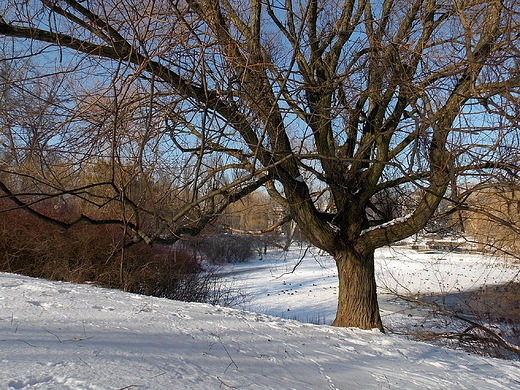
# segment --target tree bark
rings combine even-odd
[[[343,327],[355,327],[363,329],[378,329],[384,332],[380,315],[376,291],[376,287],[374,263],[374,250],[364,254],[359,253],[352,248],[336,254],[335,259],[338,270],[339,287],[338,296],[338,307],[336,317],[332,325]]]

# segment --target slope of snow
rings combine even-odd
[[[520,388],[520,363],[487,358],[407,340],[398,336],[382,334],[378,332],[313,325],[252,312],[129,294],[120,291],[37,279],[0,273],[0,389],[511,389]],[[293,309],[303,315],[316,313],[309,291],[269,293],[269,275],[283,286],[294,282],[295,273],[283,275],[280,268],[292,270],[296,257],[280,263],[276,259],[272,262],[254,262],[230,269],[236,279],[241,275],[245,294],[258,294],[248,305],[270,307],[269,301],[261,302],[264,297],[277,297],[277,302],[299,302]],[[314,262],[314,279],[297,281],[307,288],[317,287],[316,300],[329,296],[333,302],[333,288],[326,289],[323,280],[333,279],[332,270]],[[258,274],[244,268],[263,266],[263,282]],[[259,280],[255,288],[251,287],[251,280]]]

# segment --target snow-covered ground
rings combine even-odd
[[[243,293],[244,301],[240,308],[271,315],[313,323],[330,324],[335,316],[337,301],[337,273],[334,261],[327,255],[322,255],[315,249],[293,247],[289,252],[276,251],[270,253],[262,259],[226,266],[227,279]],[[462,291],[475,290],[483,286],[492,286],[512,282],[520,282],[520,265],[484,255],[441,252],[421,252],[402,247],[386,247],[376,251],[376,274],[380,306],[384,322],[394,322],[417,312],[420,307],[410,311],[408,304],[395,299],[396,294],[418,296],[430,296],[430,302],[437,296],[441,300],[451,296],[455,297]],[[515,303],[520,304],[520,296]],[[517,313],[520,317],[520,306]]]
[[[288,253],[271,252],[262,259],[226,267],[227,280],[240,290],[244,298],[239,304],[248,311],[128,294],[120,291],[34,279],[10,274],[0,274],[0,389],[343,389],[520,389],[520,362],[493,359],[412,341],[403,337],[371,331],[335,328],[324,325],[314,325],[259,313],[264,313],[311,322],[329,323],[335,311],[335,292],[337,281],[333,262],[329,257],[296,248]],[[388,290],[439,293],[470,286],[509,281],[514,275],[515,267],[503,267],[489,261],[468,255],[422,254],[409,250],[384,249],[378,252],[378,278],[382,293]],[[389,296],[382,294],[381,305],[384,322],[401,321],[409,318]],[[305,260],[292,272],[302,256]]]

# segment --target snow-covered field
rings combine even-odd
[[[114,290],[40,280],[0,273],[0,389],[373,389],[520,389],[520,362],[493,359],[412,341],[400,336],[302,323],[289,318],[310,322],[328,323],[332,320],[335,309],[336,276],[333,262],[329,257],[296,248],[288,253],[270,252],[263,259],[225,267],[226,279],[241,291],[244,298],[239,304],[248,311],[134,295]],[[378,252],[378,273],[383,321],[387,323],[404,322],[410,316],[384,292],[442,293],[486,283],[500,283],[511,280],[519,268],[507,267],[471,255],[421,254],[414,251],[388,248]],[[292,272],[305,253],[304,261]]]
[[[276,251],[258,260],[226,266],[227,277],[244,294],[244,303],[240,308],[271,315],[313,323],[330,324],[335,316],[337,301],[337,274],[334,262],[330,256],[321,254],[315,249],[293,247],[289,252]],[[408,310],[409,306],[395,299],[395,294],[423,296],[439,297],[439,301],[448,297],[456,297],[462,291],[475,290],[483,286],[492,286],[512,282],[520,283],[520,263],[514,263],[483,255],[440,252],[422,252],[400,247],[386,247],[376,251],[376,274],[380,306],[384,323],[400,321],[403,316],[409,318],[410,313],[417,314],[418,309]],[[515,303],[520,304],[520,296]],[[520,305],[517,313],[520,318]]]

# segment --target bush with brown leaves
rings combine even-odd
[[[142,242],[130,245],[121,227],[113,225],[95,225],[80,223],[66,230],[41,220],[20,209],[13,208],[7,200],[0,200],[0,271],[23,274],[29,276],[76,283],[92,283],[103,287],[118,288],[126,291],[181,300],[203,302],[211,300],[211,289],[216,285],[215,276],[203,271],[194,251],[182,246],[151,246]],[[71,208],[49,202],[38,207],[48,212],[52,211],[53,217],[65,221],[70,219],[74,212]]]

